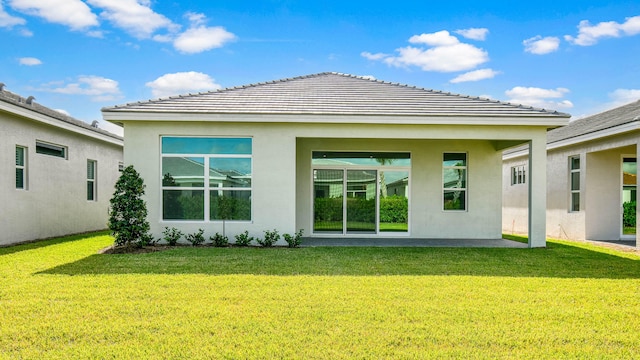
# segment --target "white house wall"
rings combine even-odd
[[[635,156],[637,152],[638,133],[628,133],[621,135],[603,138],[588,142],[548,150],[547,161],[547,236],[552,238],[582,240],[616,240],[620,239],[621,203],[621,160],[623,155]],[[527,160],[526,155],[503,160],[503,222],[502,229],[503,233],[526,234],[528,230],[526,221],[527,211],[527,195],[525,185],[510,185],[511,167],[526,164]],[[569,157],[578,155],[581,160],[581,197],[580,212],[569,212],[570,201],[569,188]]]
[[[1,140],[0,145],[0,168],[4,169],[0,174],[0,198],[3,202],[0,206],[0,245],[83,232],[106,229],[107,225],[109,201],[114,190],[114,185],[119,175],[118,166],[122,159],[122,147],[114,144],[48,125],[41,124],[24,118],[14,117],[6,113],[0,113]],[[15,146],[26,146],[27,190],[15,189]],[[87,201],[87,159],[97,161],[97,201]],[[36,140],[68,147],[67,159],[36,153]]]
[[[412,157],[410,211],[410,236],[422,238],[499,238],[501,233],[501,154],[494,146],[496,141],[545,137],[545,128],[530,126],[451,126],[441,125],[423,126],[415,125],[397,126],[365,124],[244,123],[226,122],[146,121],[123,121],[126,135],[125,163],[134,165],[144,178],[146,186],[146,197],[152,234],[161,239],[164,227],[177,227],[187,234],[203,228],[207,237],[223,230],[223,223],[219,221],[208,222],[196,221],[163,221],[161,211],[160,136],[198,136],[253,137],[252,221],[228,221],[224,223],[224,231],[233,241],[233,235],[248,230],[252,236],[262,236],[265,230],[277,229],[281,233],[292,233],[302,228],[308,236],[311,232],[311,150],[411,151]],[[468,152],[468,212],[443,212],[442,207],[442,152]]]
[[[316,150],[337,151],[374,151],[411,152],[411,162],[409,206],[409,236],[416,238],[473,239],[495,239],[501,237],[500,226],[501,193],[500,180],[501,154],[495,150],[489,141],[481,140],[409,140],[387,139],[335,139],[301,138],[298,142],[298,170],[297,175],[298,211],[297,228],[303,228],[307,234],[312,234],[312,182],[311,153]],[[442,211],[442,157],[444,152],[466,152],[468,156],[468,188],[467,211]]]

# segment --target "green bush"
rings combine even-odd
[[[408,223],[408,201],[407,197],[394,195],[384,198],[380,198],[380,222],[385,223]]]
[[[167,226],[163,232],[164,236],[163,238],[170,246],[174,246],[176,245],[183,234],[182,232],[174,227],[170,229]]]
[[[243,233],[235,235],[235,245],[240,246],[248,246],[255,239],[252,237],[250,237],[248,231],[246,231]]]
[[[335,198],[315,198],[314,205],[314,214],[316,221],[341,221],[343,216],[343,197],[337,197]]]
[[[150,226],[146,219],[147,215],[147,211],[146,204],[142,198],[145,193],[145,186],[143,180],[133,166],[129,165],[123,171],[115,186],[115,191],[110,201],[110,208],[109,213],[108,226],[114,237],[116,246],[125,246],[129,247],[134,246],[141,247],[154,242],[149,232]]]
[[[269,230],[264,231],[264,240],[259,238],[255,240],[262,246],[265,247],[270,247],[280,239],[280,236],[277,230],[274,229],[273,231],[269,231]]]
[[[212,196],[210,203],[210,213],[211,219],[220,220],[247,220],[251,219],[251,201],[249,198],[245,198],[228,196]]]
[[[204,243],[205,239],[203,235],[204,234],[204,230],[199,228],[198,232],[191,234],[187,234],[186,236],[186,240],[192,244],[194,246],[200,245]]]
[[[229,243],[228,238],[226,235],[219,234],[217,231],[214,236],[209,238],[210,239],[215,247],[224,247],[228,246]]]
[[[289,234],[283,234],[283,237],[287,243],[290,248],[298,247],[301,243],[302,241],[303,229],[300,229],[298,232],[293,235]]]
[[[626,227],[635,227],[636,225],[636,202],[634,201],[632,202],[625,202],[623,205],[623,225]]]

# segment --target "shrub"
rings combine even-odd
[[[226,235],[222,235],[216,232],[214,236],[209,238],[210,239],[215,247],[224,247],[228,246],[229,243],[228,238]]]
[[[636,202],[634,201],[632,202],[625,202],[623,205],[623,223],[625,227],[635,227],[636,225]]]
[[[248,231],[246,231],[243,233],[235,235],[235,244],[238,246],[248,246],[255,239],[252,237],[250,237]]]
[[[266,230],[264,233],[265,235],[263,240],[259,238],[255,240],[262,246],[265,247],[270,247],[280,239],[280,236],[277,230],[274,229],[273,231]]]
[[[170,246],[174,246],[176,245],[183,234],[182,232],[174,227],[170,229],[167,226],[163,232],[164,236],[163,238]]]
[[[380,222],[387,223],[407,223],[408,211],[408,199],[403,196],[392,195],[385,198],[380,197]]]
[[[190,242],[193,246],[202,245],[205,241],[205,239],[203,235],[204,234],[204,230],[203,229],[199,229],[199,231],[195,233],[186,235],[186,240]]]
[[[134,246],[141,247],[154,242],[149,233],[150,227],[146,219],[147,215],[147,211],[146,204],[142,198],[145,193],[145,186],[143,180],[133,166],[129,165],[123,171],[115,186],[115,191],[110,201],[110,207],[108,225],[115,239],[115,246],[125,246],[129,247]]]
[[[288,245],[288,247],[293,248],[298,247],[301,243],[302,241],[303,229],[300,229],[298,232],[293,235],[287,234],[283,234],[283,236]]]

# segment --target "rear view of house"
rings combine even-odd
[[[640,100],[632,103],[588,117],[573,121],[568,126],[550,131],[548,135],[547,188],[547,233],[549,237],[582,240],[623,240],[634,241],[636,237],[636,200],[638,144],[640,140]],[[527,233],[527,190],[529,166],[525,151],[505,153],[503,181],[504,197],[503,232]]]
[[[103,229],[107,228],[108,206],[122,163],[123,138],[35,103],[33,97],[24,98],[5,90],[0,84],[0,175],[0,245]]]
[[[502,150],[525,143],[530,149],[530,159],[537,166],[532,178],[530,213],[530,247],[545,246],[545,178],[546,130],[567,124],[568,115],[554,112],[335,73],[322,73],[204,93],[173,97],[104,108],[102,117],[125,128],[125,163],[135,165],[147,185],[148,217],[154,237],[160,238],[165,227],[176,227],[189,234],[203,228],[208,236],[225,230],[230,237],[247,230],[255,237],[270,229],[291,233],[303,228],[305,235],[324,238],[361,237],[464,239],[501,239],[501,184]]]

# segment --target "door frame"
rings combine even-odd
[[[619,188],[619,196],[618,200],[620,212],[618,226],[619,226],[620,240],[632,240],[636,239],[637,233],[637,218],[636,221],[636,234],[624,234],[624,208],[623,204],[624,184],[624,174],[623,167],[625,158],[632,158],[636,159],[636,174],[637,172],[637,154],[621,154],[620,158],[619,177],[620,175]],[[636,195],[637,193],[637,179],[636,181]],[[637,202],[637,194],[636,196],[636,204]]]

